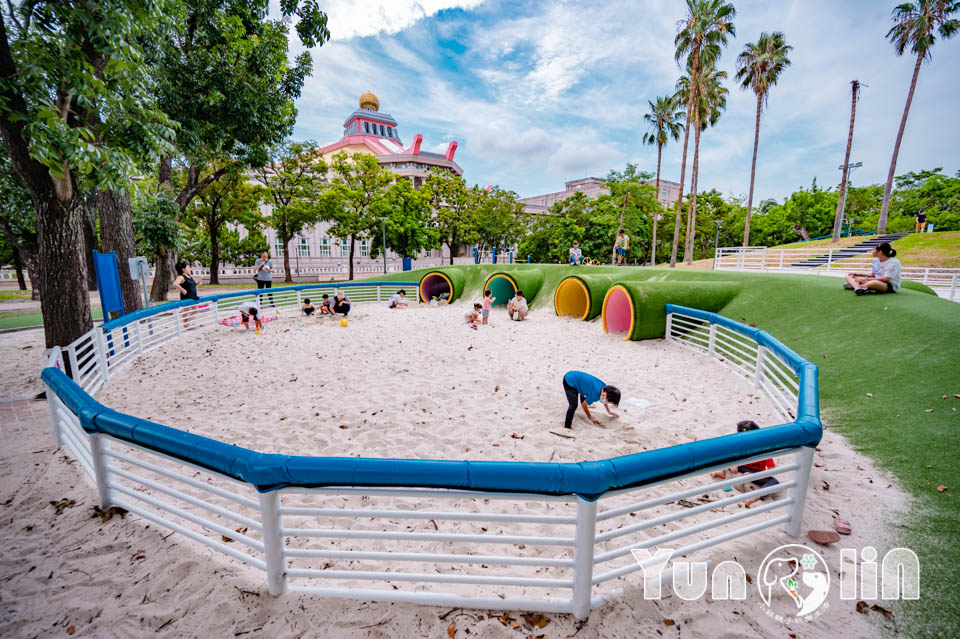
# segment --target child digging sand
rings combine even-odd
[[[470,324],[472,329],[477,329],[477,322],[480,317],[480,313],[483,306],[479,303],[473,303],[473,310],[466,312],[465,317],[466,323]]]
[[[733,475],[755,473],[774,468],[775,466],[773,459],[765,459],[728,469]],[[776,485],[780,483],[775,477],[763,477],[751,482],[747,482],[735,485],[734,488],[740,492],[747,492]],[[745,420],[737,423],[737,433],[760,429],[754,421]],[[755,502],[771,498],[775,499],[779,498],[779,493],[776,492],[748,499],[743,504],[747,509]],[[713,478],[726,479],[727,469],[712,473]]]
[[[310,317],[315,312],[315,308],[312,304],[310,298],[304,298],[302,308],[301,307],[302,312],[305,316]]]

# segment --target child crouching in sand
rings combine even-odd
[[[304,298],[301,310],[304,315],[308,317],[314,314],[315,308],[311,302],[310,298]]]
[[[262,330],[263,326],[260,317],[260,310],[256,303],[252,302],[244,302],[238,306],[241,321],[245,329],[249,329],[249,323],[250,319],[253,319],[256,331]]]
[[[480,312],[483,306],[479,303],[473,303],[473,309],[465,314],[466,323],[470,324],[472,329],[477,329],[477,322],[480,317]]]
[[[755,473],[774,468],[775,464],[773,459],[766,459],[728,469],[733,475]],[[774,477],[763,477],[751,482],[747,482],[735,485],[734,488],[740,492],[746,492],[777,485],[781,483]],[[754,421],[745,420],[737,423],[737,433],[760,429]],[[769,498],[778,499],[779,493],[775,492],[758,497],[747,499],[743,504],[747,509],[755,502]],[[727,469],[712,473],[713,478],[726,479]]]

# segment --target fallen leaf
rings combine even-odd
[[[514,433],[510,436],[514,439],[523,440],[525,436],[521,435],[516,434],[518,433]]]
[[[870,607],[870,609],[876,611],[880,612],[886,617],[890,619],[893,615],[892,611],[876,604],[875,604]]]
[[[753,583],[753,579],[751,575],[747,573],[746,575],[745,573],[745,577],[748,584],[752,584]]]
[[[822,489],[825,491],[829,491],[830,487],[830,485],[826,480],[822,481]]]
[[[824,359],[825,358],[828,358],[829,357],[828,354],[823,354]]]
[[[451,621],[447,629],[447,633],[449,637],[454,638],[456,633],[455,621]]]
[[[498,384],[495,388],[495,393],[499,391],[500,388]]]
[[[867,398],[868,397],[871,397],[872,399],[873,395],[872,393],[866,393]]]
[[[862,614],[866,614],[869,610],[869,605],[864,601],[858,601],[856,604],[856,611]]]
[[[343,424],[339,426],[340,429],[344,429],[344,430],[349,428],[349,426],[344,424]]]
[[[937,487],[937,491],[940,492],[944,492],[948,490],[948,487],[944,485],[938,485]]]
[[[849,522],[843,519],[836,517],[833,519],[834,527],[835,531],[840,534],[845,535],[850,535],[852,532],[852,528]]]
[[[954,394],[953,397],[956,398],[960,398],[960,394]]]
[[[102,522],[105,523],[110,520],[111,520],[114,515],[119,515],[121,519],[125,519],[125,515],[129,512],[121,507],[112,506],[106,509],[102,509],[98,506],[94,505],[92,509],[94,511],[90,518],[100,517]]]
[[[833,531],[811,530],[808,533],[808,537],[817,544],[827,546],[840,540],[840,535]]]
[[[76,504],[76,500],[68,500],[64,498],[59,501],[52,501],[48,502],[55,508],[55,515],[59,516],[67,508],[73,508]]]
[[[933,409],[925,409],[924,412],[927,413],[932,413],[933,411]]]
[[[672,619],[664,619],[663,621],[665,626],[675,626],[675,621]]]
[[[74,625],[70,625],[66,630],[66,634],[70,635],[74,635],[76,631],[75,627]]]
[[[941,400],[945,400],[948,399],[948,395],[944,394],[943,396],[942,394]]]

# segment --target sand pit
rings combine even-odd
[[[548,461],[599,459],[729,433],[741,418],[768,425],[778,422],[770,402],[718,363],[661,341],[623,343],[622,336],[604,334],[600,326],[536,309],[528,322],[515,323],[495,311],[491,325],[473,331],[461,321],[465,302],[448,307],[389,310],[378,304],[357,304],[346,328],[319,318],[307,323],[288,318],[269,324],[262,335],[217,326],[199,330],[132,363],[106,385],[96,398],[115,409],[263,452],[309,455]],[[521,636],[481,610],[456,612],[420,606],[342,601],[292,593],[275,600],[267,594],[262,574],[135,516],[103,523],[88,516],[97,497],[68,458],[54,452],[48,429],[14,433],[21,445],[0,457],[6,519],[1,526],[9,543],[0,556],[1,593],[8,612],[0,620],[0,634],[26,636],[75,625],[78,633],[125,636],[160,630],[159,636],[261,634],[272,636],[440,636],[454,623],[458,636]],[[803,528],[829,528],[834,509],[854,525],[845,547],[877,546],[882,554],[889,544],[883,525],[907,504],[903,494],[841,438],[827,431],[815,460]],[[785,636],[792,631],[766,616],[754,590],[746,601],[683,601],[669,591],[662,601],[645,601],[634,579],[613,601],[595,612],[577,637],[653,635],[670,618],[686,637]],[[565,400],[559,379],[569,369],[586,370],[623,389],[625,398],[652,401],[646,409],[624,400],[616,422],[599,413],[606,428],[591,426],[579,413],[569,440],[561,436]],[[848,637],[875,636],[868,619],[832,590],[828,612],[802,630],[828,635],[841,626]],[[758,566],[766,553],[783,542],[772,529],[706,551],[700,558],[737,558],[746,566]],[[546,636],[567,636],[578,630],[571,616],[551,614]],[[73,498],[79,503],[57,517],[47,501]],[[839,566],[839,548],[820,549],[832,567]],[[480,544],[472,550],[481,555],[503,551]],[[340,507],[352,507],[349,499],[336,498]]]

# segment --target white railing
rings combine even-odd
[[[827,249],[806,248],[790,249],[773,249],[765,247],[719,247],[714,262],[714,270],[750,271],[842,276],[849,272],[871,272],[872,258],[868,252],[850,256],[848,250],[831,248]],[[942,298],[960,302],[960,268],[902,266],[902,278],[922,283],[934,290]]]
[[[89,397],[121,366],[139,353],[213,322],[235,307],[236,300],[270,292],[259,291],[172,309],[123,324],[107,323],[102,339],[83,337],[65,350],[81,390],[55,370],[65,366],[59,349],[54,348],[44,372],[55,437],[77,460],[96,491],[101,508],[120,507],[265,572],[270,594],[279,595],[289,589],[326,596],[487,609],[571,613],[582,619],[613,596],[645,567],[633,559],[632,550],[670,548],[681,556],[769,528],[782,527],[789,535],[799,535],[813,451],[820,434],[815,368],[760,331],[692,309],[668,306],[667,340],[714,357],[757,384],[785,419],[800,415],[797,422],[776,427],[784,446],[757,450],[749,432],[674,447],[685,460],[692,445],[717,456],[716,462],[686,470],[660,456],[652,466],[640,463],[658,450],[602,462],[564,465],[627,464],[617,474],[637,474],[627,485],[583,495],[554,484],[534,490],[440,488],[404,483],[403,473],[388,474],[398,484],[351,486],[318,479],[308,485],[256,486],[218,469],[215,460],[228,446],[108,410]],[[780,460],[777,468],[717,481],[710,472],[773,456]],[[486,463],[498,467],[496,474],[510,477],[530,471],[528,463],[469,462],[480,476]],[[779,486],[743,493],[724,490],[774,474],[782,478]],[[391,460],[355,459],[337,475],[346,477]],[[274,299],[279,309],[290,308],[298,291],[276,290]],[[165,451],[188,437],[195,458]],[[740,507],[746,499],[774,494],[770,500],[749,508]],[[550,473],[558,464],[540,464],[537,472]],[[344,287],[356,301],[360,294]]]

